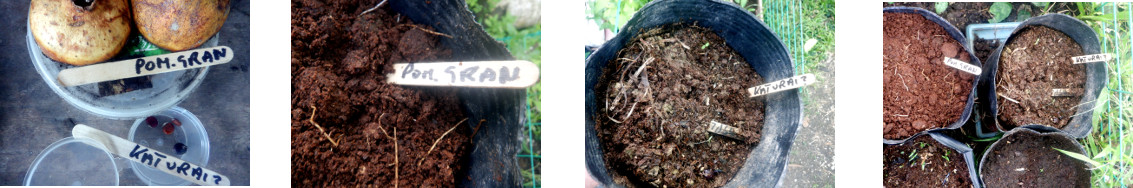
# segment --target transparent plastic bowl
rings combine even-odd
[[[152,83],[153,87],[110,96],[99,96],[97,83],[78,86],[62,87],[57,80],[58,73],[62,70],[77,67],[69,64],[57,62],[44,55],[32,35],[29,26],[26,38],[29,54],[37,71],[52,90],[70,104],[85,111],[112,119],[126,119],[143,118],[174,106],[185,99],[191,92],[197,88],[204,79],[209,67],[184,70],[152,75]],[[217,46],[219,33],[204,43],[201,48]]]
[[[90,139],[67,137],[52,144],[39,154],[27,172],[23,186],[89,186],[93,185],[110,186],[115,186],[119,184],[119,172],[114,158],[105,148],[102,144]]]
[[[145,121],[145,117],[136,120],[130,130],[128,140],[181,159],[202,166],[207,166],[210,148],[210,143],[203,125],[195,115],[179,106],[152,115],[158,119],[159,125],[151,128]],[[190,182],[142,164],[131,162],[130,164],[135,174],[144,182],[152,186],[180,186],[189,185]],[[165,122],[169,122],[169,118],[177,118],[183,126],[175,126],[175,131],[168,135],[163,132],[162,126]],[[173,147],[177,143],[184,143],[187,147],[186,153],[178,155]]]

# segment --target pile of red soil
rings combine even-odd
[[[884,145],[884,187],[948,187],[967,188],[972,186],[967,162],[962,154],[938,142],[928,135],[923,135],[898,145]]]
[[[884,60],[883,67],[884,79],[883,86],[884,138],[897,140],[905,138],[926,130],[945,127],[958,120],[962,114],[972,88],[972,80],[976,76],[948,66],[943,63],[945,56],[971,63],[970,57],[961,44],[955,40],[940,26],[918,14],[906,13],[884,13]]]
[[[1022,29],[1002,51],[996,78],[996,92],[1000,125],[1008,131],[1012,128],[1029,124],[1041,124],[1057,128],[1061,128],[1068,124],[1075,113],[1085,86],[1086,77],[1085,64],[1072,64],[1071,57],[1084,55],[1079,45],[1066,35],[1050,28],[1041,26],[1033,26]],[[1076,90],[1080,95],[1052,97],[1052,89],[1067,89]]]
[[[742,166],[748,155],[758,143],[764,115],[763,97],[749,98],[746,89],[761,84],[762,78],[718,36],[706,29],[687,25],[671,25],[650,30],[636,37],[618,52],[619,58],[608,63],[595,89],[599,102],[596,127],[604,149],[605,164],[618,184],[640,187],[719,187],[728,182]],[[741,129],[743,139],[739,140],[707,132],[711,120]]]
[[[392,63],[444,60],[452,53],[439,44],[438,37],[426,32],[430,27],[418,25],[388,9],[388,5],[366,14],[358,14],[377,4],[379,0],[353,1],[346,0],[325,2],[310,0],[297,0],[292,2],[292,115],[292,184],[301,187],[313,187],[371,185],[386,187],[453,187],[464,170],[461,159],[468,149],[471,131],[465,126],[456,126],[464,117],[454,89],[422,87],[407,88],[387,83],[385,74],[393,72]],[[440,139],[443,134],[455,126],[455,130]],[[464,123],[475,123],[479,120],[469,120]],[[323,133],[330,135],[332,142]]]

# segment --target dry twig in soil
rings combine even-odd
[[[448,134],[456,128],[462,123],[468,119],[466,118],[459,122],[447,131],[434,141],[434,142],[430,148],[424,156],[419,160],[418,165],[419,166],[421,165],[423,161],[431,152],[439,142],[442,139]]]
[[[336,147],[338,146],[336,141],[332,139],[332,137],[327,133],[324,130],[320,125],[313,120],[313,118],[315,118],[317,110],[317,108],[313,106],[311,106],[312,110],[312,113],[310,119],[309,117],[309,122],[316,126],[316,127],[327,139],[329,141]]]
[[[377,9],[378,8],[384,4],[387,0],[384,0],[375,6],[365,11],[358,15],[363,15]]]

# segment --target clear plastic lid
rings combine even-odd
[[[24,186],[76,186],[80,185],[87,186],[93,185],[108,186],[115,186],[119,184],[119,172],[116,163],[110,153],[106,151],[103,145],[93,140],[82,138],[67,137],[52,144],[39,155],[29,168],[24,181]]]
[[[207,166],[209,157],[210,145],[207,133],[203,125],[195,115],[181,107],[174,107],[153,115],[159,124],[155,127],[151,127],[146,121],[146,116],[136,120],[131,128],[128,138],[131,141],[200,166]],[[150,185],[169,186],[178,186],[189,185],[190,182],[142,164],[130,162],[130,164],[135,174],[144,182]],[[164,132],[163,127],[166,122],[171,122],[171,118],[176,118],[182,126],[173,126],[173,131],[170,135]],[[183,153],[179,154],[176,149],[178,143],[184,144]]]
[[[90,84],[78,86],[64,87],[57,81],[57,75],[62,70],[77,67],[69,64],[57,62],[44,55],[28,28],[28,32],[26,38],[29,54],[37,71],[52,90],[70,104],[85,111],[112,119],[125,119],[142,118],[174,106],[183,100],[194,90],[198,87],[203,80],[209,68],[207,67],[158,74],[151,77],[152,87],[115,95],[105,96],[100,95],[97,84]],[[204,43],[201,47],[212,47],[218,44],[219,33]]]

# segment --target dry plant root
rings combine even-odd
[[[313,106],[311,106],[312,110],[312,114],[310,118],[309,117],[309,122],[313,124],[327,139],[329,141],[336,147],[338,146],[337,142],[327,133],[325,131],[320,125],[312,119],[316,116],[317,108]]]
[[[467,117],[456,124],[451,128],[444,133],[438,138],[436,139],[430,148],[427,152],[419,161],[417,165],[420,166],[425,158],[430,154],[439,142],[439,141],[465,121],[467,120]]]
[[[448,38],[452,38],[454,37],[446,34],[433,31],[423,28],[419,27],[415,25],[408,25],[408,26],[418,29],[427,33],[439,36],[443,36]]]

